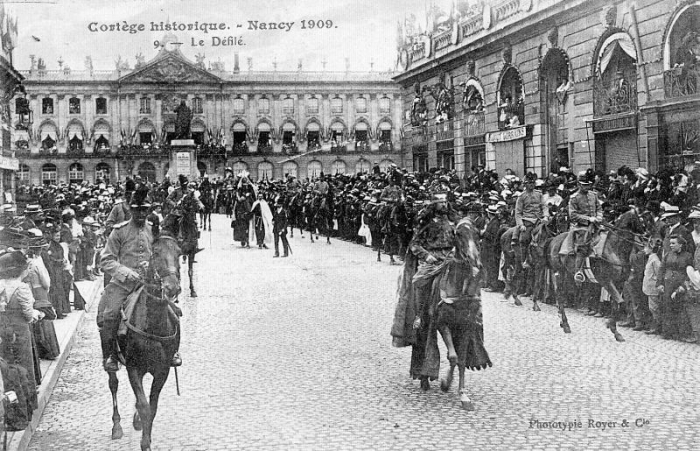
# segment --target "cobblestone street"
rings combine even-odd
[[[562,333],[554,306],[542,305],[543,312],[533,312],[529,301],[517,308],[498,294],[483,293],[486,345],[495,366],[483,372],[467,372],[467,388],[477,410],[468,412],[461,409],[455,385],[450,393],[442,393],[435,381],[427,394],[408,375],[410,348],[392,349],[390,331],[400,267],[378,262],[369,248],[340,241],[311,243],[296,234],[290,241],[294,253],[290,258],[272,259],[273,250],[243,249],[232,243],[228,219],[216,214],[212,233],[203,232],[195,269],[198,298],[180,297],[184,312],[181,353],[185,364],[179,370],[181,397],[177,397],[173,372],[163,391],[153,433],[153,450],[438,450],[457,449],[522,450],[530,449],[693,450],[700,441],[700,346],[670,341],[622,328],[627,343],[617,343],[600,320],[570,311],[571,335]],[[120,441],[110,441],[111,401],[106,374],[101,370],[99,341],[94,319],[96,303],[82,329],[30,446],[30,450],[139,450],[140,434],[130,427],[135,401],[124,370],[120,371],[120,409],[125,435]],[[570,430],[543,428],[549,422],[581,422]],[[448,368],[444,356],[442,374]]]

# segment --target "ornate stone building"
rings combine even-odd
[[[15,94],[15,90],[22,81],[22,77],[14,68],[12,62],[12,55],[17,38],[17,20],[6,13],[3,3],[0,3],[0,196],[0,204],[14,201],[15,174],[19,167],[19,162],[15,155],[11,142],[12,131],[14,127],[11,112],[11,100]],[[31,119],[25,115],[16,119],[21,123],[27,122]]]
[[[397,63],[403,71],[393,79],[402,85],[404,95],[403,148],[412,154],[413,168],[453,166],[464,175],[479,164],[503,173],[509,167],[520,175],[529,170],[542,175],[560,166],[614,170],[623,165],[648,167],[652,172],[665,167],[683,167],[700,159],[700,1],[658,0],[613,1],[595,0],[499,0],[487,3],[459,2],[449,15],[434,7],[428,11],[428,30],[419,32],[413,20],[400,24]]]
[[[390,73],[240,71],[236,54],[236,67],[227,73],[219,63],[206,68],[202,57],[193,63],[178,50],[176,37],[170,36],[162,41],[167,43],[152,60],[147,62],[139,54],[134,70],[120,60],[115,71],[93,71],[91,60],[86,59],[86,71],[47,70],[44,61],[32,59],[32,69],[23,73],[29,104],[35,118],[33,125],[26,130],[14,130],[12,141],[20,159],[18,178],[22,184],[93,181],[99,176],[113,181],[136,173],[149,180],[161,180],[170,168],[171,140],[175,138],[176,107],[184,100],[192,114],[190,130],[197,147],[196,154],[199,172],[214,177],[223,175],[228,166],[236,173],[245,169],[256,179],[280,178],[287,173],[302,178],[325,173],[351,173],[370,170],[373,165],[404,164],[400,141],[402,102],[399,86],[392,81]],[[12,103],[12,115],[17,118],[16,104]]]

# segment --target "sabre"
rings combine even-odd
[[[177,395],[180,396],[179,381],[177,367],[174,367],[175,374],[176,386]]]

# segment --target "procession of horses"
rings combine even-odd
[[[197,297],[194,285],[194,265],[200,231],[211,229],[210,216],[204,216],[205,207],[211,212],[211,193],[203,192],[196,204],[194,196],[187,195],[167,214],[162,224],[154,224],[154,244],[149,270],[135,302],[127,311],[124,334],[119,341],[122,356],[136,400],[136,410],[132,423],[135,430],[142,430],[141,450],[150,450],[152,428],[161,391],[170,374],[172,356],[178,348],[181,333],[178,318],[181,312],[176,303],[180,291],[180,258],[187,260],[190,296]],[[412,364],[427,366],[433,376],[439,374],[440,360],[437,333],[444,339],[449,369],[440,386],[443,391],[449,391],[457,367],[459,376],[458,391],[462,407],[468,411],[476,409],[466,388],[465,369],[483,369],[492,365],[484,344],[483,319],[481,309],[482,266],[479,245],[479,231],[470,218],[466,215],[454,221],[452,248],[448,257],[432,270],[427,280],[431,295],[427,305],[418,308],[415,299],[397,306],[395,325],[400,322],[404,325],[402,346],[413,346]],[[563,332],[572,333],[565,309],[566,302],[580,284],[574,281],[573,257],[559,255],[559,248],[568,233],[556,215],[549,220],[536,223],[530,248],[531,264],[526,268],[518,246],[512,246],[511,237],[515,228],[507,229],[502,236],[502,271],[505,284],[504,299],[512,297],[516,305],[522,305],[519,294],[527,280],[534,279],[538,291],[533,298],[533,311],[540,311],[538,300],[555,297]],[[623,213],[613,224],[604,224],[594,247],[599,252],[590,255],[589,281],[599,283],[617,302],[612,303],[614,309],[621,299],[621,285],[628,273],[630,252],[644,245],[644,234],[650,230],[649,218]],[[291,228],[308,233],[309,237],[325,235],[328,244],[333,231],[332,196],[317,195],[303,200],[297,194],[287,201]],[[410,298],[418,292],[412,285],[420,280],[417,258],[407,251],[403,266],[401,292]],[[123,437],[116,397],[118,383],[116,373],[109,373],[109,385],[113,398],[112,440]],[[625,341],[616,326],[620,314],[615,309],[607,325],[617,341]],[[149,396],[144,393],[143,377],[149,372],[153,377]],[[424,309],[426,324],[415,326],[422,314],[419,309]],[[196,212],[201,214],[201,226],[196,221]],[[427,332],[419,339],[420,327]],[[424,390],[430,385],[421,383]]]

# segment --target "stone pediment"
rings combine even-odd
[[[138,82],[151,83],[220,83],[224,80],[198,67],[194,64],[186,59],[179,51],[167,51],[163,50],[153,61],[121,78],[119,82],[140,83]]]

